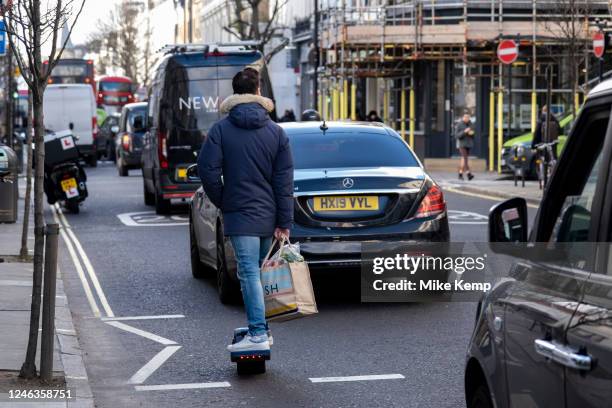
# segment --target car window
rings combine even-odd
[[[593,271],[595,256],[593,242],[596,238],[599,214],[596,215],[599,190],[602,163],[604,141],[606,136],[610,114],[610,106],[600,106],[586,111],[576,124],[566,146],[566,151],[558,163],[543,200],[538,217],[544,221],[539,223],[543,230],[538,233],[537,241],[548,242],[551,248],[555,248],[560,251],[556,263],[578,269]],[[545,234],[545,228],[550,228],[550,232]]]
[[[130,132],[142,131],[146,123],[146,107],[130,110],[127,116],[127,131]]]
[[[590,173],[580,193],[566,196],[559,216],[557,218],[553,232],[553,239],[557,242],[588,242],[591,225],[591,214],[597,183],[600,175],[601,159],[602,155],[600,150],[590,172]]]
[[[401,139],[387,134],[362,132],[341,133],[335,132],[326,132],[325,134],[311,133],[302,134],[294,133],[289,135],[290,142],[294,159],[294,165],[296,169],[316,169],[362,167],[417,167],[418,163],[414,156]]]

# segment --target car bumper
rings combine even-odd
[[[135,151],[131,152],[121,151],[121,159],[123,163],[122,164],[130,168],[140,168],[141,166],[141,151]]]
[[[78,149],[81,156],[89,156],[93,155],[97,153],[97,146],[96,144],[92,144],[88,145],[77,144]]]
[[[168,170],[156,170],[158,183],[157,188],[157,193],[162,195],[163,199],[184,199],[191,198],[196,191],[201,185],[200,183],[190,182],[179,182],[170,177]]]
[[[360,266],[364,245],[384,243],[384,250],[392,251],[400,249],[409,243],[428,242],[437,242],[444,243],[449,242],[449,235],[448,219],[446,213],[430,219],[420,220],[407,220],[394,225],[373,227],[346,230],[338,229],[307,228],[300,226],[293,226],[291,233],[292,241],[300,242],[300,251],[309,265],[323,267],[354,266]]]
[[[502,172],[510,172],[514,173],[515,171],[520,170],[528,172],[531,166],[533,156],[530,151],[522,156],[516,156],[510,152],[507,153],[501,156]]]

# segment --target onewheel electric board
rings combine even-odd
[[[230,354],[231,362],[235,362],[237,365],[237,370],[238,374],[258,374],[265,373],[266,369],[266,360],[270,360],[270,350],[262,350],[260,351],[253,351],[231,352]],[[242,340],[248,331],[248,328],[239,328],[234,330],[234,334],[232,344],[234,344]]]

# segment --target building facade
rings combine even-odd
[[[319,106],[327,118],[358,118],[375,109],[386,123],[400,131],[413,146],[420,157],[448,157],[454,154],[454,142],[451,136],[454,123],[465,111],[472,116],[478,128],[474,155],[489,159],[495,147],[499,148],[498,123],[502,123],[503,140],[530,131],[535,125],[536,112],[545,102],[547,86],[546,73],[549,66],[553,73],[552,109],[559,117],[575,111],[599,73],[599,63],[591,52],[592,35],[598,30],[597,19],[610,20],[609,1],[581,0],[536,1],[532,0],[410,0],[320,0],[320,49]],[[495,53],[501,39],[512,39],[519,45],[518,61],[511,65],[500,64]]]

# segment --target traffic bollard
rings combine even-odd
[[[54,328],[55,308],[56,288],[59,224],[47,224],[45,231],[45,252],[43,300],[42,321],[41,346],[41,358],[40,375],[42,380],[48,384],[52,381],[53,364],[54,342],[55,329]]]

